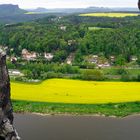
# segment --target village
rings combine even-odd
[[[116,56],[110,56],[109,59],[105,58],[101,56],[101,57],[98,55],[90,55],[85,57],[85,62],[93,64],[95,64],[96,68],[104,68],[113,66],[116,58],[114,57]],[[37,61],[38,58],[41,57],[45,60],[51,62],[53,59],[54,58],[54,54],[52,53],[50,53],[44,52],[44,54],[40,54],[36,52],[31,51],[33,52],[31,52],[26,49],[23,49],[21,53],[21,59],[24,61]],[[73,65],[73,63],[75,55],[74,53],[71,53],[67,58],[64,63],[71,65]],[[15,63],[14,62],[18,61],[18,58],[20,57],[11,56],[13,57],[10,57],[11,62]],[[139,59],[135,56],[131,56],[130,60],[131,62],[135,62]],[[9,60],[9,57],[8,58]]]
[[[38,62],[38,61],[41,56],[43,60],[47,63],[49,62],[49,63],[53,62],[54,55],[53,53],[49,53],[45,52],[44,54],[40,54],[36,52],[30,51],[26,50],[28,49],[23,49],[21,53],[21,57],[22,58],[13,56],[9,57],[8,55],[7,60],[10,60],[10,63],[16,66],[15,68],[13,69],[10,68],[9,71],[9,75],[12,77],[23,77],[26,75],[21,71],[19,70],[18,66],[15,65],[18,63],[23,64],[25,63],[23,62]],[[87,68],[85,69],[110,69],[115,68],[114,63],[116,58],[114,57],[116,56],[110,56],[109,59],[103,57],[98,55],[89,55],[84,57],[85,64],[89,64],[83,69]],[[61,65],[68,65],[73,66],[74,59],[75,57],[75,53],[70,53],[70,55],[66,58],[65,62],[61,63]],[[138,58],[136,56],[132,56],[131,59],[131,63],[135,63],[136,62]],[[129,66],[127,67],[124,68],[126,69],[131,69],[131,67]],[[136,67],[136,69],[139,69],[139,67]],[[90,68],[89,66],[90,64]],[[134,70],[134,67],[133,68]]]

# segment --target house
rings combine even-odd
[[[23,49],[22,52],[22,57],[24,60],[28,60],[28,61],[32,60],[36,60],[37,56],[37,53],[35,52],[30,52],[26,49]]]
[[[108,62],[105,62],[103,65],[103,67],[110,67],[112,65]]]
[[[90,59],[89,58],[89,62],[93,64],[97,64],[98,62],[98,57],[99,59],[98,55],[92,55]]]
[[[14,69],[9,69],[8,71],[10,76],[24,76],[24,74],[19,71],[20,70]]]
[[[61,30],[66,31],[67,27],[62,25],[60,27]]]
[[[68,46],[71,46],[75,44],[76,42],[76,40],[68,40]]]
[[[131,56],[131,61],[137,61],[138,60],[137,56]]]
[[[67,57],[66,62],[67,64],[72,65],[72,61],[74,60],[74,53],[72,53]]]
[[[115,61],[115,56],[110,56],[110,61],[113,62]]]
[[[111,66],[111,64],[107,62],[103,63],[97,64],[98,68],[106,68]]]
[[[61,16],[57,18],[59,19],[59,20],[63,18]]]
[[[44,53],[44,57],[49,61],[51,61],[53,59],[54,55],[51,53]]]
[[[15,64],[17,62],[17,58],[15,57],[11,57],[11,59],[10,59],[13,64]]]
[[[66,63],[70,65],[72,65],[72,63],[71,59],[68,59]]]

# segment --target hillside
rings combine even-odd
[[[26,22],[31,21],[45,17],[50,15],[51,14],[38,13],[41,9],[41,13],[42,11],[43,13],[44,9],[40,8],[38,8],[36,12],[37,12],[37,15],[36,13],[32,14],[27,14],[28,11],[26,10],[20,9],[18,5],[6,4],[2,4],[4,5],[0,5],[0,24],[13,24],[22,22]],[[61,16],[63,14],[57,13],[52,14],[55,15]]]
[[[24,22],[30,21],[43,18],[44,17],[50,16],[52,14],[58,16],[74,14],[83,13],[100,12],[107,12],[116,11],[114,12],[121,11],[126,11],[137,12],[138,9],[134,8],[115,8],[117,9],[113,8],[96,7],[78,8],[64,8],[48,9],[40,7],[39,7],[36,9],[25,9],[27,10],[20,9],[18,5],[6,4],[2,4],[4,5],[0,5],[0,24],[2,23],[7,24],[11,24],[15,23]]]
[[[12,15],[16,15],[25,13],[26,11],[22,9],[20,9],[18,5],[6,4],[2,4],[4,5],[0,5],[0,17],[8,16]]]
[[[26,49],[30,51],[34,51],[38,53],[42,53],[46,52],[54,54],[53,62],[64,62],[72,52],[75,54],[75,61],[80,62],[85,61],[85,56],[92,55],[100,55],[106,59],[113,55],[117,58],[121,57],[126,62],[130,62],[131,56],[139,56],[139,50],[140,52],[139,43],[139,16],[133,17],[118,18],[104,17],[91,17],[69,16],[60,17],[54,16],[50,16],[43,19],[40,19],[34,22],[25,23],[12,26],[6,26],[1,29],[0,37],[1,37],[0,43],[3,45],[6,45],[15,50],[16,55],[21,55],[22,49]]]
[[[127,16],[122,18],[119,12],[120,17],[91,17],[75,15],[63,16],[51,16],[31,22],[1,26],[0,31],[0,44],[4,46],[8,46],[8,56],[12,58],[14,64],[18,58],[18,64],[16,65],[9,63],[9,68],[13,69],[17,68],[23,72],[27,78],[40,79],[64,77],[70,77],[79,78],[85,80],[103,80],[107,78],[112,80],[121,79],[136,81],[140,80],[139,65],[140,67],[140,31],[139,33],[140,23],[139,16]],[[106,71],[89,71],[84,69],[93,69],[96,68],[109,68],[110,70]],[[130,69],[134,68],[135,71],[131,71],[129,72],[128,68]],[[117,68],[126,68],[125,70]],[[110,68],[115,67],[115,69],[110,69]],[[93,77],[90,75],[94,75]]]

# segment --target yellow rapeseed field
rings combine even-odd
[[[23,14],[29,15],[40,14],[46,14],[48,13],[38,12],[27,12]]]
[[[80,14],[80,16],[90,16],[103,17],[120,17],[133,16],[137,16],[140,14],[132,13],[88,13],[84,14]]]
[[[60,79],[50,79],[52,80],[47,80],[42,83],[37,85],[29,84],[16,83],[12,82],[11,84],[12,90],[12,99],[21,100],[35,101],[48,102],[72,103],[84,103],[88,104],[103,103],[108,103],[125,102],[140,101],[140,83],[136,82],[99,82],[74,80]]]

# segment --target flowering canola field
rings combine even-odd
[[[13,82],[11,83],[12,99],[18,100],[35,101],[40,102],[69,103],[78,103],[91,104],[110,103],[127,102],[140,101],[140,83],[136,82],[104,82],[84,81],[77,80],[59,79],[49,79],[51,80],[47,80],[40,84],[33,84],[15,83]]]
[[[133,16],[137,16],[140,14],[132,13],[88,13],[84,14],[80,14],[80,16],[89,16],[102,17],[122,17]]]

